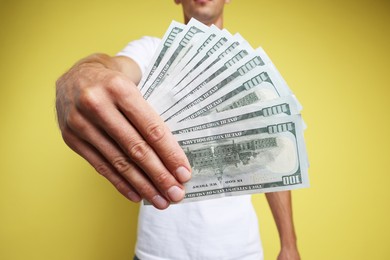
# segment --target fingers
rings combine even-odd
[[[189,180],[191,176],[189,162],[182,149],[179,145],[169,129],[160,117],[148,103],[140,94],[136,88],[132,88],[131,90],[127,91],[127,95],[121,95],[117,100],[117,104],[120,110],[135,127],[146,141],[158,155],[165,166],[171,173],[175,175],[178,180],[183,183]]]
[[[188,181],[191,176],[189,163],[184,153],[165,124],[141,95],[134,83],[125,75],[95,63],[83,63],[72,69],[57,81],[57,100],[56,105],[59,125],[66,143],[75,151],[87,160],[99,172],[111,182],[125,196],[134,201],[139,201],[142,197],[151,202],[156,208],[163,209],[169,206],[170,201],[178,202],[184,198],[185,193],[182,183]]]
[[[112,168],[105,160],[94,148],[84,141],[77,137],[68,129],[63,131],[63,137],[68,146],[77,153],[89,162],[96,170],[98,172],[113,184],[116,189],[124,196],[134,202],[140,202],[141,198],[138,193],[134,188],[112,169]]]
[[[190,177],[190,167],[187,159],[183,151],[174,138],[164,123],[142,97],[134,84],[122,77],[113,77],[107,81],[105,90],[109,91],[108,95],[105,93],[98,93],[101,89],[93,92],[89,91],[82,93],[79,98],[79,108],[103,129],[118,144],[128,157],[140,167],[149,177],[159,191],[166,197],[175,202],[180,201],[184,196],[184,191],[182,186],[176,179],[182,182],[187,181]],[[108,96],[117,103],[118,108],[106,98]]]
[[[121,149],[114,144],[111,139],[98,129],[81,115],[77,112],[74,112],[68,117],[69,119],[67,123],[72,132],[77,130],[78,135],[89,143],[93,145],[95,149],[92,150],[94,157],[98,157],[97,160],[88,155],[91,149],[89,147],[80,151],[80,144],[76,144],[79,150],[78,153],[88,160],[94,167],[106,177],[124,179],[126,183],[130,183],[137,193],[150,202],[158,209],[164,209],[169,206],[169,202],[163,194],[157,190],[149,179],[140,168],[139,168],[123,153]],[[179,199],[169,198],[173,201],[182,200],[181,196]],[[134,201],[134,195],[130,198]],[[71,135],[69,139],[74,137]],[[106,161],[106,163],[102,163],[102,161]]]

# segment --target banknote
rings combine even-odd
[[[171,110],[161,116],[165,121],[174,120],[178,122],[190,119],[206,114],[214,109],[222,106],[226,106],[226,102],[230,101],[231,102],[255,90],[257,101],[249,98],[243,98],[239,106],[243,106],[249,104],[257,102],[260,100],[268,100],[279,97],[288,95],[291,93],[284,84],[283,81],[278,80],[276,76],[272,77],[273,71],[264,67],[256,67],[247,74],[248,77],[243,77],[224,86],[220,84],[213,86],[201,95],[194,96],[191,100],[183,105],[178,106]]]
[[[196,33],[203,33],[210,28],[209,27],[192,18],[185,28],[175,39],[168,51],[164,56],[162,60],[158,66],[155,72],[151,76],[148,81],[148,86],[140,90],[143,95],[146,100],[152,93],[161,83],[165,77],[170,67],[174,62],[181,54],[188,49],[184,49]]]
[[[169,110],[172,114],[172,107],[178,108],[189,100],[197,94],[201,93],[201,90],[213,86],[217,85],[221,88],[237,78],[243,75],[256,66],[263,64],[260,58],[249,55],[250,50],[246,48],[242,49],[239,47],[227,56],[229,60],[223,60],[223,64],[217,67],[218,69],[214,70],[210,69],[197,79],[174,94],[170,92],[163,97],[163,102],[159,104],[157,111],[161,115],[165,115]]]
[[[185,25],[177,22],[176,21],[172,21],[159,46],[153,57],[151,62],[149,66],[145,72],[139,84],[138,83],[138,88],[141,89],[143,88],[146,82],[152,75],[157,68],[161,61],[172,44],[177,35],[185,28]]]
[[[169,93],[176,95],[182,92],[187,92],[196,86],[203,86],[218,76],[226,71],[234,65],[244,59],[247,55],[253,51],[253,48],[246,42],[241,42],[238,46],[233,46],[232,45],[233,49],[229,49],[218,57],[213,57],[217,59],[209,64],[205,63],[200,65],[198,70],[193,72],[190,77],[188,76],[181,82],[174,87]],[[197,72],[201,72],[197,74]]]
[[[206,65],[202,64],[195,70],[186,77],[178,84],[174,86],[169,83],[170,87],[163,90],[163,93],[159,95],[160,99],[157,107],[160,114],[171,107],[170,98],[174,98],[179,99],[173,96],[183,91],[187,92],[186,91],[193,86],[198,86],[202,84],[204,85],[228,69],[231,64],[238,62],[250,53],[249,52],[253,50],[251,46],[247,43],[242,43],[226,50],[220,55],[223,55],[223,59],[221,59],[212,66],[204,67]],[[154,100],[150,100],[152,105]],[[217,59],[219,58],[214,56],[213,58]],[[163,100],[163,103],[160,101]]]
[[[167,73],[166,77],[166,81],[171,81],[176,75],[180,74],[180,72],[185,66],[189,64],[193,64],[192,62],[196,57],[202,50],[209,49],[211,44],[215,43],[223,32],[226,32],[221,30],[216,26],[212,25],[204,34],[199,34],[195,35],[188,45],[192,46],[187,52],[183,53],[181,57],[175,60],[170,69]]]
[[[247,105],[238,109],[234,108],[229,110],[200,117],[191,120],[180,122],[168,121],[167,124],[171,131],[174,135],[179,134],[219,127],[222,127],[229,124],[235,124],[244,122],[247,120],[263,120],[273,116],[283,116],[296,115],[300,113],[296,100],[291,96],[286,96],[271,100]]]
[[[186,193],[184,201],[192,201],[237,195],[288,190],[306,187],[309,185],[306,159],[301,121],[300,115],[273,117],[266,121],[257,120],[216,129],[210,129],[175,135],[179,143],[186,154],[192,168],[192,179],[185,184]]]
[[[271,192],[308,187],[308,158],[303,133],[306,126],[300,114],[302,106],[266,52],[259,46],[256,50],[238,33],[232,35],[228,30],[221,30],[215,26],[208,27],[193,19],[186,25],[172,22],[142,79],[139,86],[142,95],[152,106],[168,126],[189,160],[192,170],[192,179],[185,184],[186,193],[184,202],[194,201],[246,194]]]
[[[185,71],[187,65],[191,65],[187,67],[189,67],[191,71],[201,64],[222,46],[232,38],[238,38],[233,36],[226,30],[220,30],[215,26],[211,26],[209,30],[197,37],[196,36],[200,34],[194,36],[190,43],[196,44],[195,48],[191,48],[188,52],[184,53],[180,60],[176,59],[173,65],[169,69],[165,78],[158,89],[156,89],[153,93],[148,99],[150,103],[153,103],[154,101],[153,97],[159,97],[168,91],[172,91],[179,82],[186,76],[190,73]]]
[[[181,90],[180,86],[185,86],[187,85],[201,75],[210,68],[230,53],[238,46],[244,42],[244,40],[238,33],[231,37],[229,33],[222,31],[215,43],[212,43],[209,48],[206,48],[192,61],[191,66],[184,66],[181,72],[173,78],[172,83],[172,90]],[[182,83],[185,78],[187,80]],[[217,64],[214,68],[218,67]]]

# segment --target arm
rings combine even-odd
[[[143,98],[136,86],[141,77],[141,72],[137,64],[128,57],[113,57],[103,54],[94,54],[78,62],[56,82],[56,105],[58,122],[64,140],[68,146],[85,159],[102,175],[106,178],[126,197],[135,202],[139,202],[142,197],[151,202],[156,208],[163,209],[169,206],[169,202],[178,202],[184,198],[184,189],[182,183],[190,179],[190,166],[184,153],[162,120],[153,109]]]
[[[278,260],[296,260],[300,259],[300,258],[297,246],[295,230],[294,229],[292,212],[291,193],[290,191],[284,191],[282,192],[277,192],[267,193],[266,196],[267,200],[272,212],[278,231],[280,239],[281,246],[281,250],[278,256]]]

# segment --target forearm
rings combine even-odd
[[[277,192],[267,193],[266,197],[274,218],[279,234],[281,245],[281,247],[296,247],[296,236],[293,221],[292,208],[291,195],[291,191],[285,191],[281,192]]]

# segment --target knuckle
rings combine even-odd
[[[113,74],[108,77],[107,78],[106,83],[105,81],[107,91],[110,96],[119,102],[119,100],[123,100],[122,101],[131,99],[132,101],[134,97],[136,97],[140,98],[141,96],[140,92],[136,85],[130,80],[126,77],[120,74]],[[132,104],[127,104],[130,105]]]
[[[177,151],[171,150],[173,151],[169,151],[164,157],[164,160],[165,164],[173,166],[176,168],[177,165],[181,165],[183,164],[183,160],[181,154],[180,155]]]
[[[90,88],[84,88],[80,93],[78,100],[77,105],[79,108],[86,109],[87,111],[91,111],[95,112],[100,110],[101,104],[100,98],[99,97],[95,90]]]
[[[120,156],[121,157],[117,157],[112,160],[112,164],[115,169],[122,175],[127,172],[132,168],[132,166],[128,159],[124,157]]]
[[[111,174],[111,170],[109,166],[107,164],[103,163],[100,164],[95,166],[95,169],[99,174],[108,179]]]
[[[128,154],[132,159],[133,160],[137,162],[141,162],[145,160],[149,154],[150,148],[146,142],[144,141],[139,141],[139,142],[132,145],[128,148]]]
[[[153,177],[153,181],[157,186],[161,187],[165,187],[170,182],[171,178],[170,174],[166,172],[163,172]]]
[[[147,129],[147,138],[149,142],[156,143],[164,139],[166,132],[164,127],[158,124],[151,124]]]
[[[62,129],[61,134],[63,139],[66,144],[67,145],[71,148],[74,149],[73,138],[73,134],[71,130],[70,130],[67,126]]]
[[[119,74],[115,73],[111,73],[113,74],[108,75],[106,79],[107,80],[106,84],[111,87],[120,87],[124,85],[125,85],[125,80],[123,76]]]
[[[149,184],[144,184],[136,188],[137,192],[143,197],[148,198],[146,199],[150,199],[152,198],[154,193],[155,193],[155,189]]]
[[[83,120],[80,114],[77,112],[73,110],[67,115],[66,120],[66,125],[71,129],[79,131],[83,131],[85,129],[85,125],[83,124]]]
[[[106,84],[107,90],[110,94],[111,95],[115,97],[121,97],[125,96],[129,89],[127,80],[121,75],[119,74],[112,74],[108,76],[107,76],[105,84]]]
[[[115,188],[120,192],[123,194],[128,188],[125,182],[123,181],[118,181],[118,182],[114,184]]]

